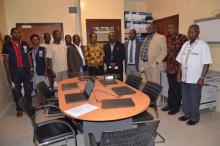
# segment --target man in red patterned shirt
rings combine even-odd
[[[176,58],[183,44],[188,40],[186,36],[182,34],[179,34],[177,28],[174,24],[169,24],[168,27],[168,34],[166,35],[167,47],[167,55],[165,59],[165,60],[167,64],[167,75],[169,87],[168,94],[168,105],[163,108],[162,107],[162,111],[169,111],[168,113],[169,115],[173,115],[177,113],[179,111],[181,103],[181,88],[180,83],[178,83],[176,79],[177,73],[178,68],[179,64],[176,60]]]

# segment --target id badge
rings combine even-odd
[[[39,57],[43,57],[43,51],[41,49],[39,52]]]
[[[23,46],[24,53],[27,53],[27,46]]]

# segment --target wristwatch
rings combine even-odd
[[[200,79],[204,80],[206,78],[203,76],[201,76]]]

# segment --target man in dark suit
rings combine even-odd
[[[121,81],[123,81],[123,68],[124,52],[124,48],[122,44],[118,41],[117,42],[117,38],[115,32],[110,32],[108,38],[109,36],[109,41],[108,43],[104,45],[105,58],[105,62],[107,66],[107,74],[118,74]]]
[[[142,42],[136,39],[136,30],[134,29],[130,29],[129,34],[129,40],[125,42],[124,46],[125,48],[125,71],[127,75],[131,75],[131,74],[133,75],[140,76],[139,69],[139,58],[140,50],[142,43]]]
[[[68,46],[67,53],[67,60],[69,75],[69,77],[79,76],[80,74],[85,73],[87,69],[86,68],[85,60],[84,55],[84,49],[82,45],[80,43],[80,39],[79,35],[75,34],[73,37],[73,43],[69,48]]]

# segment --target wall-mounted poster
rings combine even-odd
[[[143,35],[147,33],[146,30],[146,20],[148,20],[152,19],[152,13],[144,12],[127,11],[125,11],[124,14],[125,24],[124,22],[125,26],[125,41],[128,37],[128,32],[130,28],[131,30],[131,28],[136,30],[138,39],[143,40],[146,35]]]

